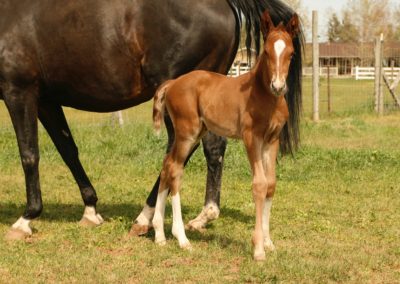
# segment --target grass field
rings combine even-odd
[[[302,125],[302,147],[294,159],[286,157],[279,161],[277,190],[272,211],[271,232],[277,251],[268,254],[265,263],[256,264],[252,261],[250,240],[254,222],[254,208],[250,192],[251,176],[242,145],[235,141],[230,141],[227,149],[222,189],[221,214],[219,219],[210,225],[205,233],[187,232],[194,248],[192,252],[181,251],[171,233],[171,207],[167,206],[167,246],[161,248],[153,243],[154,234],[141,238],[128,239],[127,234],[133,218],[137,216],[158,173],[164,153],[165,130],[160,139],[153,135],[150,120],[151,114],[150,103],[124,112],[126,124],[121,128],[110,125],[108,115],[66,110],[75,139],[79,147],[81,160],[98,192],[99,200],[98,209],[107,222],[96,229],[83,229],[77,224],[84,210],[78,189],[44,130],[40,128],[41,180],[44,203],[44,211],[40,219],[32,223],[36,234],[25,242],[7,243],[3,237],[11,224],[18,218],[24,209],[25,195],[23,176],[13,131],[3,103],[0,105],[0,283],[109,283],[235,283],[239,282],[256,283],[398,283],[400,278],[400,145],[400,113],[390,113],[381,118],[356,111],[342,115],[323,115],[320,123],[315,124],[308,120],[309,97],[305,97],[305,113]],[[183,220],[188,221],[199,213],[204,199],[205,161],[199,150],[186,168],[182,191]]]

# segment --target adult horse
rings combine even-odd
[[[233,61],[240,39],[240,24],[243,15],[246,20],[247,47],[248,51],[253,38],[258,51],[260,40],[260,26],[259,19],[262,11],[268,9],[274,22],[289,21],[293,11],[279,0],[200,0],[196,1],[182,0],[47,0],[0,0],[0,99],[4,100],[14,126],[26,182],[27,205],[24,212],[8,233],[9,238],[21,238],[31,234],[30,221],[40,215],[43,208],[39,181],[38,118],[42,123],[78,184],[85,206],[82,223],[99,225],[103,220],[96,210],[96,193],[80,162],[77,149],[63,113],[62,106],[97,112],[108,112],[135,106],[152,98],[157,87],[163,82],[195,69],[202,69],[226,73]],[[212,208],[218,216],[222,164],[226,143],[226,139],[210,134],[202,140],[208,168],[205,206],[201,214],[191,225],[195,228],[203,227],[209,218],[208,209]],[[286,125],[282,139],[282,150],[289,151],[298,143],[298,117],[300,105],[301,40],[295,40],[296,53],[288,79],[290,91],[287,95],[292,120]],[[133,234],[145,233],[150,226],[156,200],[159,179],[157,181],[132,229]],[[167,116],[169,146],[173,138],[173,130]]]

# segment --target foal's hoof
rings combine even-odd
[[[134,223],[131,228],[130,233],[129,231],[129,236],[141,236],[145,235],[149,232],[152,227],[148,225],[141,225],[137,223]]]
[[[253,260],[254,258],[254,261],[260,262],[265,261],[266,257],[266,256],[265,252],[262,252],[258,253],[254,253]]]
[[[166,243],[166,239],[162,239],[158,240],[155,240],[155,243],[159,246],[165,246],[167,242]]]
[[[180,245],[180,247],[184,250],[188,251],[192,251],[193,249],[193,248],[190,242],[187,242]]]
[[[19,241],[24,240],[29,237],[31,236],[31,234],[22,230],[14,228],[11,228],[7,233],[5,236],[5,239],[8,241]]]
[[[100,215],[98,214],[95,216],[98,218],[92,218],[82,217],[82,218],[79,222],[79,223],[82,227],[91,228],[99,226],[104,222]]]
[[[265,249],[269,250],[270,251],[275,251],[276,248],[275,247],[272,241],[273,240],[267,239],[264,240],[264,245]]]

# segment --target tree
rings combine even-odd
[[[348,13],[348,18],[353,25],[357,27],[359,35],[359,42],[367,42],[371,41],[382,33],[385,35],[383,36],[389,35],[390,31],[391,13],[391,2],[388,0],[350,0],[344,10],[344,14]]]
[[[336,13],[333,13],[330,17],[328,24],[328,38],[329,42],[339,42],[341,38],[340,36],[341,30],[341,24],[338,17]]]
[[[351,18],[349,13],[345,11],[343,16],[343,20],[340,21],[336,13],[332,14],[329,20],[328,27],[328,40],[331,42],[357,42],[359,37],[358,34],[359,33],[357,27],[352,23]]]

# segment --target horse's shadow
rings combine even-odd
[[[49,203],[45,203],[40,219],[49,222],[64,222],[77,223],[83,215],[84,204]],[[127,230],[133,220],[142,210],[144,204],[126,203],[117,203],[113,204],[100,204],[96,207],[107,223],[112,221],[121,218],[127,221]],[[245,251],[246,243],[239,242],[222,232],[217,232],[214,228],[213,222],[207,225],[207,233],[205,234],[198,232],[187,232],[189,239],[201,242],[208,242],[217,240],[221,247],[239,246]],[[9,226],[15,222],[25,209],[25,205],[8,202],[0,202],[0,224]],[[247,215],[237,209],[221,207],[221,217],[227,219],[231,219],[248,224],[254,222],[254,216]],[[165,229],[168,237],[171,238],[172,236],[170,232],[172,211],[170,206],[167,206],[165,214],[166,216],[166,225]],[[183,216],[196,216],[192,213],[198,213],[199,208],[192,206],[182,206],[182,210]],[[154,238],[154,232],[150,232],[147,236],[149,238]]]

